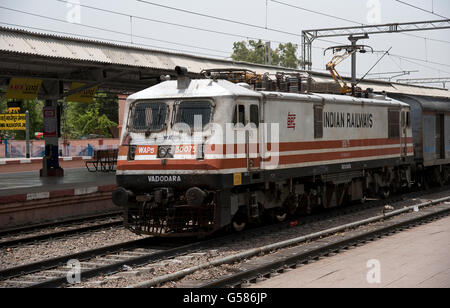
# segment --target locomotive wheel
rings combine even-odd
[[[235,221],[233,221],[232,226],[233,224],[233,229],[238,232],[242,232],[245,228],[246,227],[246,223],[244,222],[239,223]]]
[[[381,194],[382,198],[385,199],[389,198],[390,194],[390,189],[387,187],[383,188],[382,187]]]
[[[285,221],[287,217],[287,213],[285,209],[284,208],[280,208],[278,209],[277,209],[275,213],[275,217],[278,222],[283,222]]]
[[[242,232],[246,227],[248,218],[242,213],[242,210],[239,210],[234,217],[232,221],[232,225],[234,230],[238,232]]]
[[[444,181],[442,176],[440,175],[439,175],[435,178],[436,184],[439,187],[443,187],[445,185],[445,181]]]

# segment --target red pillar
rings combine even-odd
[[[118,95],[119,113],[119,121],[118,125],[119,135],[119,139],[121,136],[123,124],[123,121],[125,109],[126,100],[128,96],[129,95],[120,94]]]

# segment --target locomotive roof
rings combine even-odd
[[[325,94],[312,93],[300,94],[293,93],[275,92],[261,92],[267,96],[276,98],[277,97],[290,99],[294,100],[298,100],[300,99],[304,100],[313,101],[319,103],[323,102],[330,103],[358,104],[362,102],[369,104],[385,105],[394,106],[403,106],[407,108],[408,104],[402,102],[394,99],[388,98],[384,99],[378,98],[359,98],[345,95]]]
[[[247,89],[241,86],[224,80],[200,79],[190,80],[189,88],[182,89],[178,89],[177,84],[177,80],[163,82],[159,84],[136,93],[130,96],[128,100],[138,100],[164,98],[180,98],[230,96],[262,97],[261,93]]]
[[[353,103],[360,103],[363,101],[372,104],[392,105],[399,106],[401,105],[408,106],[408,105],[393,99],[378,99],[374,98],[370,99],[357,98],[343,95],[323,94],[309,93],[303,94],[279,92],[260,92],[248,89],[240,85],[224,80],[200,79],[191,80],[188,87],[183,89],[178,89],[178,80],[166,81],[141,91],[129,96],[128,100],[131,101],[151,99],[163,99],[174,98],[176,99],[191,98],[221,97],[251,97],[260,98],[264,96],[271,98],[282,98],[296,100],[305,100],[317,102]]]

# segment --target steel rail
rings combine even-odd
[[[148,238],[135,241],[113,245],[96,249],[37,262],[3,270],[0,271],[0,281],[55,268],[65,264],[72,259],[77,259],[81,261],[87,260],[97,256],[120,251],[127,248],[137,247],[144,247],[150,244],[150,241],[161,242],[168,241],[164,238]],[[256,235],[271,233],[291,228],[290,222],[284,222],[251,229],[244,233],[223,235],[202,242],[194,243],[185,247],[178,247],[182,251],[177,250],[171,251],[179,254],[193,252],[204,247],[235,241],[237,236],[241,239],[253,238]],[[298,222],[298,226],[331,218],[346,214],[356,213],[365,210],[383,206],[388,202],[395,202],[400,201],[405,197],[413,198],[424,194],[423,191],[410,193],[400,196],[395,196],[386,200],[378,200],[370,201],[364,204],[356,204],[309,216],[303,218]],[[158,255],[150,254],[149,255],[128,260],[124,262],[97,269],[93,269],[82,273],[82,278],[91,278],[103,273],[111,273],[119,271],[123,265],[146,265],[153,261],[170,255],[160,254]],[[64,286],[67,282],[65,277],[38,283],[29,287],[59,287]],[[450,188],[445,187],[426,192],[429,193],[435,193]],[[168,249],[166,253],[171,253]],[[192,249],[185,248],[190,246]]]
[[[8,229],[4,229],[0,230],[0,237],[4,237],[12,234],[29,232],[30,231],[35,231],[41,229],[49,228],[54,227],[63,227],[67,225],[74,224],[91,220],[97,220],[104,219],[117,216],[117,215],[122,214],[123,211],[113,211],[105,213],[72,218],[64,220],[55,221],[38,224],[12,228]]]
[[[388,234],[392,234],[423,222],[435,219],[439,217],[450,215],[450,208],[447,208],[434,212],[426,214],[420,217],[415,217],[411,219],[390,225],[375,229],[375,230],[358,234],[342,240],[323,245],[317,248],[278,259],[269,263],[264,264],[253,269],[230,275],[215,281],[203,284],[198,288],[215,288],[242,287],[242,285],[251,282],[257,282],[257,279],[263,277],[269,277],[274,273],[282,273],[287,269],[294,269],[300,266],[305,265],[312,261],[338,253],[342,250],[351,247],[360,245],[374,240]]]
[[[246,232],[242,234],[231,234],[223,236],[214,237],[209,240],[194,243],[161,252],[153,253],[113,264],[100,267],[85,271],[80,274],[83,279],[92,278],[101,274],[111,274],[120,271],[124,265],[132,266],[143,266],[158,260],[183,254],[196,251],[202,248],[223,243],[227,243],[236,240],[237,235],[240,239],[251,238],[256,234],[269,233],[290,228],[290,222],[285,222],[280,224],[276,224],[250,229]],[[145,241],[152,239],[163,242],[168,239],[162,238],[149,238],[142,240],[123,244],[119,244],[70,255],[42,261],[5,270],[0,272],[0,279],[4,280],[38,272],[48,269],[52,269],[65,264],[70,260],[75,259],[82,261],[104,254],[109,254],[120,251],[127,248],[133,248],[132,244],[135,243],[135,247],[140,247],[149,243]],[[326,219],[340,215],[344,212],[349,213],[381,205],[376,201],[365,203],[364,207],[355,205],[329,212],[313,215],[305,218],[299,225],[303,225],[309,223]],[[30,288],[53,288],[63,286],[67,284],[66,277],[61,277],[28,286]]]
[[[38,272],[55,268],[59,266],[67,264],[68,260],[76,259],[81,261],[89,259],[97,256],[120,251],[126,249],[137,247],[148,244],[149,238],[131,241],[103,247],[67,255],[49,259],[40,261],[0,270],[0,281]]]
[[[122,261],[81,272],[81,277],[84,279],[89,279],[104,274],[112,274],[123,270],[124,265],[133,267],[138,266],[144,266],[151,262],[174,257],[198,250],[206,244],[203,242],[197,242],[185,245],[166,250],[156,252]],[[28,286],[25,288],[55,288],[62,287],[69,284],[66,277],[61,277]]]
[[[46,240],[51,240],[77,234],[80,234],[90,232],[107,228],[120,226],[123,225],[123,220],[116,220],[118,221],[109,222],[94,224],[93,225],[76,228],[54,232],[25,237],[17,238],[9,240],[0,241],[0,248],[16,246],[21,244],[25,244],[38,242]]]
[[[170,281],[178,280],[186,276],[211,267],[216,267],[225,264],[230,264],[236,262],[262,254],[266,254],[272,251],[286,248],[291,246],[300,244],[310,240],[315,240],[319,238],[365,225],[376,222],[381,221],[394,216],[412,211],[419,208],[435,205],[441,203],[450,199],[450,196],[416,205],[393,211],[387,214],[381,215],[347,224],[318,232],[311,234],[280,242],[252,249],[216,260],[210,262],[206,262],[199,265],[176,272],[161,276],[134,285],[129,288],[147,288],[157,286]],[[450,211],[450,207],[444,210],[446,211]],[[212,285],[207,285],[207,287],[212,287]]]

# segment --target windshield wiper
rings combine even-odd
[[[158,109],[157,120],[157,124],[159,128],[159,126],[161,121],[160,117],[161,119],[162,106],[159,106]],[[151,134],[153,125],[153,123],[149,123],[148,129],[146,130],[145,135],[147,137]],[[153,112],[153,109],[152,110]]]

